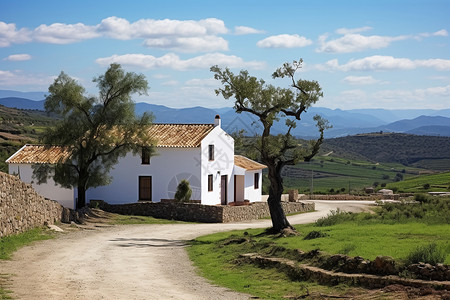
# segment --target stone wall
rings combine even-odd
[[[14,176],[0,172],[0,237],[6,236],[23,232],[29,229],[46,224],[53,224],[61,219],[63,211],[63,207],[55,201],[45,199],[34,191],[30,184],[26,184]]]
[[[106,211],[127,215],[135,215],[150,216],[158,218],[197,222],[214,223],[237,222],[257,219],[270,216],[269,209],[267,203],[263,202],[252,203],[251,205],[235,206],[225,206],[205,205],[189,203],[177,203],[171,202],[161,203],[143,202],[128,204],[112,205],[100,200],[91,200],[89,204],[93,207],[97,207]],[[300,212],[313,211],[315,208],[314,203],[282,203],[285,214]]]

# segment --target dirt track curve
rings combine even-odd
[[[62,235],[56,239],[38,242],[30,246],[25,247],[16,252],[11,261],[0,261],[0,274],[12,274],[9,289],[14,292],[13,296],[18,299],[173,299],[248,299],[249,295],[241,294],[210,284],[207,280],[196,274],[195,270],[188,258],[185,248],[185,241],[205,234],[222,231],[270,226],[270,219],[243,223],[209,224],[132,225],[115,226],[96,230],[84,230]],[[316,201],[316,212],[292,216],[288,218],[292,224],[309,223],[337,208],[349,211],[364,211],[370,202],[354,201]]]

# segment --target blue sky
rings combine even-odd
[[[450,1],[425,0],[421,1],[335,1],[244,1],[40,1],[0,0],[0,88],[21,91],[45,91],[57,75],[62,71],[77,79],[93,95],[97,91],[91,79],[103,73],[111,62],[119,62],[126,70],[145,74],[151,90],[147,96],[135,97],[136,101],[176,107],[202,106],[212,108],[232,106],[232,101],[215,96],[214,89],[219,86],[209,71],[211,65],[229,66],[235,72],[245,68],[253,75],[279,86],[287,87],[290,81],[270,78],[272,72],[284,62],[303,58],[304,64],[297,78],[317,80],[323,88],[324,96],[315,106],[344,109],[365,108],[384,108],[391,109],[418,108],[442,109],[450,108]]]

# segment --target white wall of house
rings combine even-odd
[[[15,174],[19,175],[21,180],[26,183],[30,183],[37,193],[41,195],[46,198],[56,201],[65,207],[73,209],[75,208],[74,194],[75,192],[73,188],[64,188],[56,184],[52,178],[48,178],[46,183],[38,185],[32,177],[33,171],[31,164],[15,164],[9,163],[9,174]]]
[[[234,180],[233,176],[234,158],[234,139],[218,126],[217,126],[201,141],[201,178],[202,194],[201,199],[203,204],[213,205],[217,204],[233,202],[234,200]],[[221,177],[227,175],[227,197],[226,201],[222,202],[221,195]],[[214,161],[209,161],[208,155],[209,149],[209,145],[214,145]],[[208,175],[213,175],[213,191],[208,191]]]
[[[200,153],[200,148],[156,148],[157,155],[152,157],[149,165],[142,164],[141,156],[130,153],[119,160],[110,173],[113,179],[110,185],[87,190],[87,201],[93,199],[98,200],[103,200],[111,204],[136,203],[139,199],[139,176],[152,176],[152,202],[158,202],[162,199],[173,199],[179,182],[183,179],[187,179],[190,183],[193,191],[191,198],[193,200],[201,200],[200,179],[200,162],[201,158]]]
[[[245,174],[245,193],[244,191],[245,196],[244,196],[246,200],[250,200],[250,202],[262,201],[261,200],[262,188],[262,170],[257,170],[253,171],[246,171]],[[259,173],[259,180],[258,187],[259,188],[255,189],[255,173]]]

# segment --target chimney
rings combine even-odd
[[[221,120],[219,115],[217,114],[215,117],[214,123],[214,127],[221,127]]]

